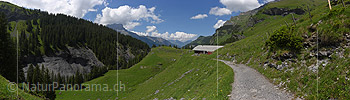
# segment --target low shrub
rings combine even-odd
[[[298,36],[292,33],[294,32],[294,27],[289,28],[284,26],[285,27],[281,27],[279,30],[275,30],[270,38],[266,42],[266,46],[270,47],[270,49],[274,50],[278,49],[282,49],[294,51],[298,51],[303,47],[302,42],[303,42],[303,38],[300,36]]]

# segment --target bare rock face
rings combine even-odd
[[[58,56],[49,56],[51,57],[45,56],[40,57],[42,58],[41,62],[36,62],[39,66],[43,65],[51,71],[52,71],[56,74],[59,73],[63,76],[69,76],[74,75],[77,70],[78,70],[82,73],[89,73],[93,67],[93,66],[100,67],[104,66],[104,64],[100,61],[97,58],[91,49],[84,47],[78,48],[72,47],[68,47],[66,51],[61,51],[55,54]],[[27,67],[23,68],[23,70],[26,76],[27,69],[29,68],[30,64],[27,64]]]
[[[291,13],[294,13],[300,15],[304,14],[305,12],[304,10],[300,8],[292,9],[278,8],[274,7],[276,8],[272,8],[264,11],[263,13],[269,15],[280,15],[285,16]]]

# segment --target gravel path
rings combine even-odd
[[[220,61],[231,67],[234,71],[234,82],[232,85],[232,91],[230,95],[230,100],[291,100],[294,98],[293,94],[288,93],[284,91],[280,90],[271,83],[265,77],[255,70],[247,66],[240,64],[236,65],[229,61],[219,60]]]

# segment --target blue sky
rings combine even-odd
[[[119,0],[110,2],[109,6],[115,8],[124,5],[128,5],[133,7],[137,7],[140,5],[144,5],[147,7],[156,7],[155,13],[161,15],[160,18],[164,20],[164,22],[158,24],[154,24],[145,22],[142,22],[142,25],[138,26],[133,29],[135,31],[146,32],[146,26],[152,25],[156,26],[159,32],[162,33],[166,32],[173,33],[178,31],[182,31],[188,33],[202,35],[212,35],[215,31],[213,25],[217,23],[217,19],[225,20],[229,19],[232,15],[219,16],[209,15],[207,18],[194,20],[190,19],[192,17],[198,14],[207,14],[211,7],[222,6],[219,1],[209,0],[131,0]],[[91,16],[87,16],[84,18],[93,18],[97,16],[91,13]]]
[[[44,0],[5,0],[17,5],[29,8],[41,9],[53,13],[62,13],[80,18],[83,18],[90,21],[106,25],[115,23],[124,25],[129,30],[139,34],[140,35],[145,35],[157,37],[161,37],[168,40],[178,40],[182,41],[193,40],[199,36],[207,36],[212,35],[215,31],[215,29],[222,25],[225,21],[230,19],[231,16],[235,16],[242,12],[256,8],[267,2],[271,1],[273,0]],[[197,16],[197,19],[191,18],[199,14],[203,16]]]

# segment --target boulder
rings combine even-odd
[[[284,70],[283,69],[288,67],[287,63],[282,63],[282,64],[277,66],[276,69],[282,71],[280,70]]]
[[[275,64],[271,64],[271,63],[267,65],[271,68],[276,68],[276,65]]]
[[[310,71],[311,70],[313,72],[317,72],[318,68],[318,66],[314,65],[310,65],[312,66],[308,67]]]
[[[285,53],[284,53],[281,55],[274,54],[272,57],[275,59],[283,61],[288,60],[294,58],[296,58],[297,57],[295,53],[289,52]]]
[[[329,58],[332,53],[330,50],[327,50],[323,51],[319,51],[318,53],[318,57],[325,58],[329,57],[327,58]]]

